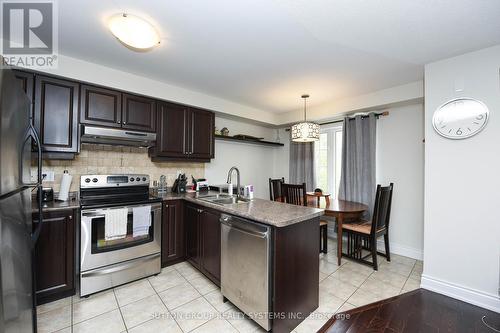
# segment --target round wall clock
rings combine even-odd
[[[451,139],[463,139],[468,138],[478,133],[486,126],[489,115],[489,110],[485,104],[477,100],[470,98],[458,98],[447,102],[438,108],[434,113],[432,120],[434,129],[442,136]]]

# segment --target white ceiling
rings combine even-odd
[[[309,106],[313,106],[423,79],[423,64],[500,43],[500,0],[238,0],[184,1],[81,0],[77,1],[59,1],[59,53],[148,77],[271,112],[285,112],[301,108],[300,94],[307,93],[311,95]],[[119,12],[133,13],[149,20],[157,27],[162,37],[162,46],[146,53],[137,53],[124,47],[108,31],[105,22],[108,17]]]

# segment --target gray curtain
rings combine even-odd
[[[314,143],[297,143],[290,141],[290,152],[289,175],[289,183],[296,184],[306,183],[306,187],[307,191],[314,191],[316,184],[315,178],[314,157]]]
[[[364,203],[371,208],[365,217],[370,219],[374,203],[376,188],[376,117],[372,112],[368,116],[364,116],[359,115],[354,118],[345,118],[343,125],[343,135],[341,171],[341,176],[339,190],[339,199]]]

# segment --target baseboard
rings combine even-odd
[[[396,243],[390,242],[390,252],[396,254],[407,257],[415,259],[422,261],[423,259],[423,251],[415,248],[410,247]],[[385,252],[385,246],[384,241],[379,239],[377,243],[377,246],[380,252]]]
[[[423,251],[419,249],[414,248],[399,244],[398,243],[390,242],[390,252],[399,255],[419,260],[423,260]],[[383,239],[378,239],[377,246],[379,251],[384,252],[385,247]],[[336,231],[332,228],[328,228],[328,234],[329,238],[336,239]]]
[[[427,276],[422,274],[421,285],[422,288],[448,296],[495,312],[500,313],[500,299],[498,296],[465,287],[445,281]]]

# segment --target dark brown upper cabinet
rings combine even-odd
[[[21,87],[26,94],[30,100],[32,104],[33,104],[33,100],[34,80],[34,75],[33,73],[23,72],[25,71],[14,70],[13,72]],[[31,115],[33,118],[33,105],[31,107]]]
[[[154,132],[155,128],[156,118],[155,101],[151,99],[139,96],[127,94],[123,94],[122,124],[122,127],[127,129]]]
[[[157,144],[156,151],[159,156],[169,157],[176,158],[174,157],[184,158],[186,157],[187,137],[186,131],[188,120],[188,112],[186,106],[161,102],[158,105],[157,130]]]
[[[43,153],[49,153],[49,158],[51,153],[61,154],[66,154],[72,158],[74,154],[79,152],[78,110],[79,92],[79,83],[72,81],[50,77],[37,75],[35,78],[35,95],[34,124],[40,137]]]
[[[210,159],[214,157],[214,137],[215,117],[213,112],[192,108],[178,104],[158,102],[157,129],[157,145],[149,150],[150,155],[154,161],[184,160],[188,160],[200,162],[210,162]]]
[[[83,124],[121,128],[121,101],[122,103],[121,93],[113,90],[86,85],[82,85],[81,90],[80,122]]]
[[[214,158],[214,139],[215,117],[213,112],[197,109],[190,109],[191,124],[190,125],[191,130],[190,133],[190,154],[192,158],[196,158],[207,159]]]
[[[155,102],[153,99],[135,95],[122,93],[118,91],[110,89],[88,85],[82,85],[81,92],[80,119],[80,123],[90,125],[154,132],[156,127],[155,124],[156,117]]]

